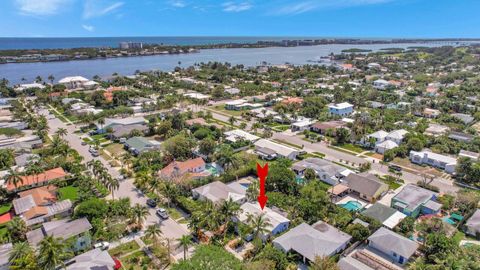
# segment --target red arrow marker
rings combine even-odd
[[[260,184],[259,196],[257,198],[260,206],[262,210],[263,210],[265,206],[268,199],[268,198],[265,194],[265,181],[268,174],[268,163],[266,163],[264,167],[261,167],[260,164],[257,163],[257,174],[259,178],[260,182],[259,184]]]

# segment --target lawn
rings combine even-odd
[[[303,149],[302,146],[297,145],[281,139],[272,139],[278,143],[287,145],[295,148],[302,149]]]
[[[226,114],[232,116],[241,116],[242,112],[243,111],[230,110],[226,110],[224,106],[225,105],[218,105],[212,108],[214,109],[212,110],[216,111],[221,114]]]
[[[459,231],[458,230],[452,238],[455,242],[455,243],[459,244],[461,240],[463,240],[465,238],[465,234],[463,232]]]
[[[12,207],[12,204],[11,203],[8,203],[0,205],[0,215],[2,215],[10,211]]]
[[[365,151],[367,150],[365,150],[359,146],[351,144],[344,144],[340,146],[338,146],[338,147],[357,153],[361,153]]]
[[[399,188],[402,185],[394,180],[396,179],[390,176],[391,177],[386,176],[388,177],[383,177],[379,178],[385,183],[388,184],[390,189],[395,190]]]
[[[130,253],[139,249],[140,249],[140,247],[133,239],[132,241],[122,244],[116,247],[111,249],[108,251],[110,255],[115,257],[119,257],[126,254]]]
[[[105,147],[105,151],[106,150],[113,155],[113,156],[118,157],[124,154],[125,153],[124,146],[121,144],[116,143],[112,143]]]
[[[121,258],[120,259],[120,260],[122,264],[122,268],[120,269],[132,270],[130,269],[136,270],[151,269],[155,269],[150,266],[151,262],[150,258],[146,255],[144,251],[140,250],[138,251],[133,253],[125,257]]]
[[[72,202],[77,200],[78,198],[78,188],[73,186],[67,186],[58,189],[58,192],[61,200],[70,199]]]

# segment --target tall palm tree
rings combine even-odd
[[[66,245],[64,241],[60,239],[55,238],[52,236],[46,236],[40,243],[38,255],[38,263],[41,269],[46,270],[54,270],[58,267],[66,268],[65,267],[64,261],[69,254],[66,251]]]
[[[181,247],[183,247],[184,255],[184,260],[186,260],[186,255],[188,248],[192,243],[192,240],[190,235],[184,235],[179,239],[178,240],[179,242]]]
[[[22,175],[17,169],[13,170],[14,169],[9,168],[8,173],[6,176],[6,184],[12,184],[17,188],[19,184],[23,184],[23,180]]]
[[[271,225],[270,224],[267,218],[266,219],[264,214],[256,215],[254,215],[249,213],[248,215],[247,213],[247,224],[253,228],[253,239],[257,238],[261,235],[268,232],[267,227]]]
[[[57,136],[62,137],[66,136],[68,132],[67,133],[67,129],[63,128],[59,128],[58,130],[57,128],[56,135],[59,135]]]
[[[147,207],[139,204],[137,203],[132,209],[132,215],[131,220],[132,218],[132,223],[134,223],[140,228],[144,227],[143,226],[143,223],[148,215],[149,213]]]
[[[33,250],[29,243],[26,241],[22,242],[19,242],[14,244],[12,249],[9,254],[9,262],[11,262],[20,258],[22,258],[33,252]]]
[[[153,224],[151,225],[150,225],[146,228],[145,235],[147,239],[150,239],[157,243],[162,233],[160,226],[156,225],[157,224]]]
[[[111,175],[108,175],[106,185],[108,189],[111,193],[112,194],[112,198],[113,200],[115,199],[114,195],[114,191],[119,189],[119,186],[120,184],[118,179],[110,176]]]
[[[14,245],[9,255],[9,261],[10,265],[8,269],[13,270],[38,270],[39,268],[35,254],[34,250],[31,247],[28,242],[24,241],[26,242],[21,242]]]
[[[22,241],[26,240],[26,234],[28,230],[27,226],[24,220],[19,217],[14,217],[11,221],[7,223],[7,228],[9,235],[11,241],[14,242]]]
[[[226,234],[229,225],[232,220],[232,218],[237,216],[240,212],[241,210],[240,205],[232,200],[232,198],[229,198],[229,200],[224,200],[220,206],[219,211],[222,216],[224,220],[225,227],[224,234]]]

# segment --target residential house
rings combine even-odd
[[[67,270],[117,270],[121,268],[121,263],[117,260],[112,258],[108,252],[108,251],[97,248],[98,249],[93,249],[77,256],[68,261],[65,265]]]
[[[46,185],[52,181],[56,180],[57,181],[64,180],[68,175],[64,170],[60,167],[58,168],[51,169],[39,174],[25,176],[21,176],[21,182],[17,184],[17,186],[11,183],[3,184],[7,191],[12,192],[20,190],[25,190],[37,187]]]
[[[238,99],[236,100],[230,101],[225,103],[225,109],[230,110],[241,110],[242,108],[242,104],[249,102],[245,99]]]
[[[260,139],[261,138],[257,136],[244,131],[239,129],[235,129],[235,130],[228,131],[223,134],[226,136],[225,140],[229,142],[235,142],[239,140],[242,140],[252,142],[252,143]]]
[[[9,137],[4,135],[0,135],[0,149],[11,149],[15,150],[24,149],[29,150],[39,148],[43,146],[43,142],[39,137],[35,135],[19,137]]]
[[[457,158],[439,154],[432,152],[428,150],[424,150],[419,152],[411,150],[409,158],[411,162],[422,165],[423,164],[429,165],[434,167],[439,168],[452,175],[455,171],[457,163]]]
[[[303,223],[299,225],[273,240],[273,245],[278,249],[286,253],[290,252],[294,252],[302,256],[304,263],[308,262],[313,262],[317,256],[332,256],[342,251],[346,248],[352,237],[349,235],[322,221],[320,221],[310,226],[309,224]]]
[[[281,233],[287,230],[289,226],[290,220],[284,216],[268,207],[261,208],[257,202],[254,203],[246,202],[240,206],[241,211],[238,216],[238,220],[243,223],[247,224],[248,222],[249,216],[257,217],[263,215],[264,219],[268,222],[268,226],[266,226],[267,233],[260,236],[263,240],[265,240],[270,237]]]
[[[224,92],[225,92],[231,95],[238,95],[240,93],[240,89],[236,88],[225,88]]]
[[[124,147],[127,149],[134,155],[138,155],[142,153],[147,151],[156,150],[160,149],[161,143],[155,140],[150,140],[144,137],[133,137],[125,141]]]
[[[132,125],[125,125],[127,126],[121,125],[116,125],[111,128],[112,132],[107,135],[111,140],[119,140],[123,138],[128,138],[133,132],[137,131],[143,134],[147,133],[149,129],[147,125],[141,124],[134,124]]]
[[[425,135],[434,136],[436,137],[439,136],[446,134],[450,129],[449,127],[433,123],[430,123],[424,133]]]
[[[170,179],[176,179],[184,177],[193,178],[201,178],[209,176],[210,172],[206,170],[206,164],[201,157],[196,157],[198,158],[191,159],[184,161],[173,161],[165,167],[159,171],[159,176],[163,178]]]
[[[232,199],[235,202],[241,204],[246,202],[246,187],[237,182],[233,182],[228,184],[225,184],[219,181],[215,181],[210,183],[203,186],[198,187],[192,190],[192,194],[195,199],[204,200],[208,200],[214,203],[220,203],[223,201]]]
[[[331,185],[335,185],[339,183],[341,179],[353,172],[349,170],[344,167],[330,162],[320,158],[307,158],[292,165],[292,169],[297,175],[299,177],[304,177],[305,171],[308,169],[312,169],[316,174],[319,180],[320,180]]]
[[[267,160],[271,160],[279,157],[286,158],[291,160],[295,160],[300,151],[288,146],[283,145],[269,140],[263,139],[259,139],[255,144],[255,152],[262,158]]]
[[[206,95],[201,93],[195,92],[191,92],[183,94],[184,96],[192,99],[201,100],[208,100],[210,99],[210,95]]]
[[[374,270],[376,269],[372,268],[365,264],[355,259],[354,257],[349,256],[347,257],[343,257],[338,261],[337,266],[338,266],[340,270]]]
[[[308,130],[310,130],[310,128],[314,122],[312,119],[306,118],[301,118],[303,119],[298,119],[298,120],[291,124],[291,131],[294,132]]]
[[[260,119],[265,119],[269,117],[273,117],[277,115],[278,115],[278,113],[270,109],[264,108],[258,108],[250,110],[250,114],[251,114],[256,117]]]
[[[479,153],[463,150],[464,149],[460,150],[459,155],[460,159],[462,157],[466,157],[476,161],[479,160],[480,157],[480,153]]]
[[[387,81],[382,79],[378,79],[373,82],[373,87],[380,90],[384,90],[388,88],[391,85],[390,82]]]
[[[398,234],[387,229],[382,227],[373,234],[368,238],[368,246],[389,257],[397,263],[403,265],[407,263],[410,258],[415,252],[419,247],[419,246],[416,242]]]
[[[37,161],[41,158],[37,154],[25,153],[26,154],[21,154],[15,157],[15,163],[17,167],[24,167],[30,163],[36,161]]]
[[[407,184],[402,190],[391,199],[391,207],[407,215],[415,218],[422,214],[433,214],[438,213],[441,209],[441,204],[438,203],[430,205],[426,203],[430,201],[435,202],[437,197],[438,197],[438,193],[425,189],[413,184]]]
[[[438,110],[429,108],[425,108],[422,113],[422,116],[426,118],[436,118],[442,113]]]
[[[69,199],[61,201],[57,201],[56,191],[56,187],[52,186],[44,186],[17,193],[21,197],[13,200],[14,212],[24,220],[27,226],[31,226],[48,221],[55,217],[68,217],[71,213],[73,204]]]
[[[480,239],[480,209],[477,209],[471,217],[467,220],[465,224],[466,232],[467,234],[475,237],[479,239]]]
[[[466,125],[472,124],[475,119],[473,116],[467,114],[459,113],[455,113],[450,115],[458,119]]]
[[[365,146],[373,147],[378,144],[384,142],[389,133],[383,130],[380,130],[366,136],[363,139],[361,143]]]
[[[85,78],[81,76],[74,76],[70,77],[66,77],[60,80],[59,79],[59,84],[63,84],[67,89],[72,90],[74,89],[89,88],[93,86],[88,79]]]
[[[45,85],[38,83],[34,82],[36,83],[22,84],[21,84],[15,87],[14,90],[17,91],[22,92],[22,91],[35,88],[42,89],[42,90],[45,89]]]
[[[468,143],[472,142],[475,137],[474,135],[469,134],[461,132],[456,132],[454,131],[449,133],[448,138],[461,142],[465,142]]]
[[[346,128],[347,126],[346,122],[340,121],[329,121],[325,122],[320,122],[314,123],[311,127],[311,131],[313,131],[322,134],[329,134],[329,133],[333,136],[335,136],[335,133],[337,129],[342,128]]]
[[[400,223],[407,216],[397,210],[377,202],[372,205],[363,211],[361,214],[368,217],[376,220],[382,224],[385,228],[392,229]]]
[[[330,114],[334,115],[343,116],[347,116],[353,113],[353,108],[355,107],[351,104],[347,102],[342,102],[344,103],[332,104],[328,106],[329,112]]]
[[[388,140],[395,142],[398,146],[399,145],[403,142],[403,140],[408,133],[409,132],[403,129],[398,129],[400,130],[395,130],[391,132],[387,135],[385,139]]]
[[[92,225],[90,223],[87,218],[74,219],[76,220],[67,219],[57,220],[43,223],[41,227],[37,229],[27,232],[26,236],[29,243],[33,246],[38,246],[41,241],[47,236],[52,236],[56,238],[60,238],[64,240],[74,239],[71,249],[76,252],[76,251],[85,250],[91,246],[91,237],[89,233],[90,229],[92,229]]]
[[[302,104],[303,102],[303,98],[297,97],[287,97],[282,100],[281,103],[287,105],[298,105],[298,106]]]
[[[371,174],[362,175],[351,173],[343,179],[342,184],[349,188],[349,192],[354,194],[365,200],[370,202],[374,202],[385,194],[389,189],[388,185],[380,181],[376,176]]]
[[[114,128],[123,126],[123,127],[135,125],[146,125],[147,123],[146,119],[143,117],[129,117],[125,118],[107,118],[104,120],[104,124],[97,123],[97,129],[99,133],[105,133],[109,128],[114,129]]]

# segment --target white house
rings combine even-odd
[[[81,76],[73,76],[71,77],[66,77],[60,80],[59,79],[59,84],[63,84],[66,88],[72,90],[72,89],[76,89],[85,88],[85,84],[89,82],[89,80]]]
[[[265,227],[268,232],[260,237],[265,240],[270,236],[276,235],[283,232],[287,230],[289,226],[290,220],[282,215],[267,207],[262,210],[257,202],[253,203],[247,202],[240,206],[242,210],[238,217],[238,220],[243,223],[247,223],[249,217],[251,214],[254,218],[260,215],[264,215],[264,219],[268,222],[268,226]]]
[[[409,132],[403,129],[398,129],[400,130],[395,130],[391,132],[387,135],[385,139],[388,140],[390,140],[394,142],[399,145],[401,144],[406,134]]]
[[[309,130],[311,126],[316,122],[311,119],[307,118],[303,118],[291,124],[291,128],[292,132],[300,131]]]
[[[45,85],[38,83],[34,82],[36,83],[25,84],[21,84],[15,87],[15,91],[23,91],[27,89],[37,88],[42,89],[46,88],[45,87]]]
[[[210,183],[203,186],[198,187],[192,190],[193,197],[200,200],[208,200],[214,203],[220,203],[223,201],[231,199],[235,202],[240,204],[246,202],[246,188],[236,182],[225,184],[219,181],[215,181]]]
[[[382,227],[373,234],[368,238],[368,246],[388,256],[397,263],[402,264],[406,264],[411,256],[415,253],[419,246],[416,242],[389,230],[383,227]]]
[[[230,110],[240,110],[242,104],[247,103],[247,100],[243,99],[239,99],[235,100],[229,101],[225,103],[225,109]]]
[[[363,139],[363,143],[365,146],[369,146],[372,147],[379,143],[384,142],[389,133],[383,130],[380,130],[368,135]]]
[[[410,151],[410,162],[418,164],[425,164],[442,169],[446,172],[451,174],[455,172],[457,162],[456,158],[431,152],[424,150],[419,152],[415,151]]]
[[[387,81],[382,79],[378,79],[373,82],[373,87],[380,90],[384,90],[390,86],[390,83]]]
[[[255,152],[261,157],[267,160],[271,160],[280,157],[287,158],[293,160],[295,160],[300,151],[288,146],[283,145],[269,140],[263,139],[259,139],[255,144]]]
[[[375,149],[376,152],[380,154],[384,154],[387,151],[395,148],[399,146],[397,143],[391,140],[386,140],[380,143],[376,144]]]
[[[332,104],[328,106],[329,110],[329,113],[333,115],[343,116],[347,116],[353,113],[353,111],[354,105],[351,104],[347,102],[342,102],[344,103]]]
[[[316,174],[318,179],[322,181],[331,185],[335,185],[339,183],[341,179],[349,175],[352,171],[344,167],[325,160],[318,158],[307,158],[292,165],[292,169],[299,177],[303,177],[306,169],[310,169],[314,170]]]
[[[257,136],[244,131],[239,129],[235,129],[235,130],[228,131],[223,134],[226,136],[225,140],[231,142],[235,142],[238,140],[243,140],[247,141],[254,142],[260,139],[261,138]]]

